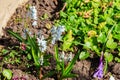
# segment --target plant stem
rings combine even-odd
[[[108,39],[110,35],[116,24],[117,23],[115,23],[110,30],[107,35],[107,37],[103,45],[102,50],[104,53],[105,46]]]
[[[43,76],[42,73],[42,67],[40,67],[39,77],[40,79],[41,80]]]

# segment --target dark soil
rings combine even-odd
[[[27,26],[32,33],[32,35],[33,35],[39,31],[41,30],[43,35],[47,38],[49,37],[49,28],[46,26],[52,27],[53,24],[55,19],[59,18],[59,12],[62,8],[63,6],[63,2],[62,4],[61,0],[29,0],[29,1],[26,5],[19,8],[18,8],[14,14],[11,18],[7,25],[6,29],[10,29],[16,32],[19,32],[22,36],[23,31]],[[65,80],[95,80],[92,76],[95,70],[97,69],[99,61],[99,58],[89,58],[89,59],[81,61],[77,61],[73,68],[73,71],[71,72],[78,74],[78,76],[77,78],[67,79]],[[34,66],[31,66],[28,70],[27,67],[23,66],[24,64],[25,63],[19,65],[12,65],[12,64],[3,67],[12,69],[13,73],[13,77],[17,77],[15,76],[22,77],[22,76],[26,77],[27,80],[37,80],[38,77],[35,74]],[[115,80],[120,80],[120,63],[111,62],[108,67],[108,71],[103,80],[108,80],[110,74],[114,74],[112,75],[117,79]],[[34,27],[32,26],[31,22],[32,22],[28,17],[27,12],[28,14],[28,9],[26,8],[30,5],[35,5],[38,12],[38,26]],[[5,34],[1,40],[0,38],[0,49],[4,47],[19,45],[18,41],[13,38],[12,38],[7,34]],[[54,64],[49,67],[45,67],[43,70],[43,75],[48,71],[53,69],[55,67],[53,67],[55,63],[51,58],[51,62]],[[47,49],[47,53],[52,54],[54,54],[53,50],[53,46],[51,45],[49,45]],[[46,14],[48,15],[46,19],[40,19]],[[44,80],[56,80],[53,78],[48,78]],[[24,62],[25,62],[24,57],[21,57]],[[28,73],[30,69],[31,73],[29,75]],[[2,60],[2,58],[0,55],[0,60]]]

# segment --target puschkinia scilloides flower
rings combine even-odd
[[[60,62],[64,61],[66,57],[65,58],[65,54],[63,50],[61,54],[59,54],[59,56]]]
[[[23,29],[22,37],[25,39],[27,38],[27,34],[30,36],[32,36],[32,32],[27,28],[25,29]]]
[[[55,41],[57,41],[61,39],[61,36],[64,31],[65,31],[65,27],[63,26],[59,26],[57,27],[53,26],[51,30],[52,40],[52,42],[50,43],[55,44]]]
[[[71,51],[70,54],[68,56],[67,61],[70,61],[68,62],[72,61],[73,58],[72,53]]]
[[[41,52],[44,52],[47,48],[47,41],[45,41],[44,36],[39,37],[41,38],[37,38],[38,45]]]
[[[29,12],[31,19],[33,19],[32,27],[33,26],[37,26],[37,17],[38,19],[37,14],[37,10],[35,6],[30,6],[30,12]]]
[[[98,78],[99,79],[103,78],[103,55],[101,55],[100,62],[99,61],[99,66],[93,76],[94,78]]]
[[[69,53],[71,54],[65,55],[65,52],[63,50],[62,53],[59,54],[60,63],[61,61],[65,61],[69,62],[73,59],[72,54],[72,52]]]

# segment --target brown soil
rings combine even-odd
[[[47,38],[49,37],[49,31],[48,24],[51,28],[54,23],[54,20],[58,18],[59,16],[58,12],[62,9],[63,5],[61,1],[62,0],[29,0],[29,2],[24,6],[17,9],[15,13],[11,18],[7,25],[7,29],[11,29],[16,32],[19,32],[22,36],[23,31],[27,26],[32,33],[32,35],[33,35],[39,31],[41,30],[43,35]],[[99,59],[89,58],[89,59],[81,61],[77,61],[73,68],[73,71],[71,72],[78,74],[78,76],[77,78],[67,79],[68,80],[95,80],[92,76],[97,67],[98,67]],[[120,63],[110,63],[108,67],[108,71],[103,80],[108,80],[110,72],[116,79],[116,80],[120,80]],[[38,12],[38,26],[34,27],[31,24],[32,21],[29,19],[27,15],[28,11],[27,7],[30,5],[35,5]],[[24,66],[22,70],[21,67],[20,67],[16,69],[16,67],[12,67],[13,71],[13,75],[16,76],[18,73],[20,78],[23,74],[24,75],[27,77],[27,80],[36,80],[36,78],[34,74],[34,71],[31,75],[24,72],[23,70],[27,69]],[[0,39],[0,45],[5,46],[5,47],[8,46],[18,45],[18,42],[12,38],[7,35],[4,35],[2,39]],[[47,52],[48,53],[52,53],[53,55],[53,46],[51,45],[49,45]],[[45,67],[45,69],[43,71],[44,74],[47,70],[50,70],[54,68],[55,67],[50,66],[49,68]],[[49,16],[45,19],[40,19],[45,15],[43,14],[47,14]],[[54,80],[56,79],[50,78],[44,79],[46,80]],[[53,63],[55,62],[51,60],[52,64]],[[34,68],[29,69],[31,70]]]

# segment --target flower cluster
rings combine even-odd
[[[45,41],[44,36],[41,36],[41,38],[37,38],[38,45],[41,52],[44,52],[47,48],[47,41]]]
[[[60,62],[64,60],[65,61],[71,62],[69,61],[71,61],[73,57],[72,56],[72,51],[70,54],[69,53],[67,57],[64,52],[63,50],[61,54],[59,54],[59,56]]]
[[[66,59],[64,51],[60,54],[59,55],[60,62],[61,62],[65,59]]]
[[[44,36],[43,36],[41,31],[40,30],[37,34],[37,40],[40,51],[43,52],[47,49],[47,42],[44,38]]]
[[[72,61],[73,58],[72,53],[71,51],[67,59],[67,61]]]
[[[38,32],[37,36],[37,40],[40,51],[42,52],[46,51],[47,47],[47,41],[45,41],[44,37],[41,33],[41,32],[42,31]],[[43,65],[44,61],[44,56],[42,55],[40,55],[40,57],[39,61],[41,66]]]
[[[25,39],[27,38],[27,34],[31,36],[32,36],[32,32],[27,28],[25,29],[23,29],[22,37]]]
[[[64,31],[65,31],[65,27],[63,26],[59,26],[57,27],[53,26],[51,30],[52,40],[52,44],[55,44],[55,41],[57,41],[61,39],[61,36]]]
[[[33,26],[37,26],[37,11],[35,7],[36,6],[30,6],[30,15],[31,19],[33,19],[32,27]]]
[[[101,56],[99,66],[95,73],[94,73],[93,77],[100,79],[103,78],[103,56]]]

